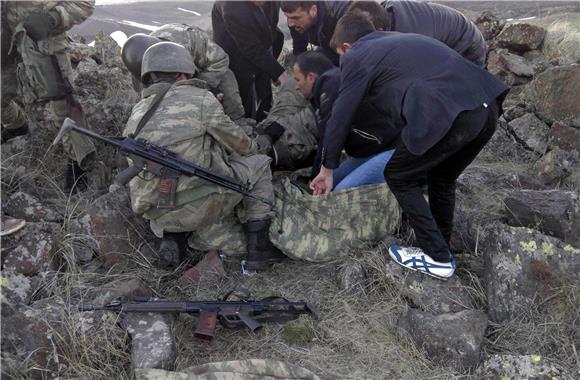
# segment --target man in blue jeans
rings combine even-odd
[[[342,190],[359,186],[384,182],[384,168],[394,151],[387,145],[383,143],[384,139],[381,134],[381,130],[387,130],[386,125],[389,121],[372,110],[367,103],[363,102],[359,112],[352,125],[352,131],[345,149],[350,158],[343,162],[334,173],[334,191]],[[296,84],[296,89],[310,100],[317,112],[319,136],[319,146],[323,145],[321,139],[324,135],[327,121],[330,117],[334,101],[337,97],[340,83],[340,70],[332,65],[331,61],[325,56],[318,52],[306,52],[297,56],[292,68]],[[313,174],[317,174],[319,170],[323,152],[319,149],[313,167]]]
[[[503,82],[470,62],[441,42],[425,36],[410,33],[378,32],[370,21],[361,15],[348,14],[339,19],[331,42],[341,56],[341,80],[339,94],[333,105],[331,117],[327,122],[322,149],[322,165],[319,173],[311,183],[314,194],[329,194],[333,186],[333,170],[339,166],[341,152],[351,136],[352,122],[360,111],[360,104],[370,96],[378,113],[392,118],[390,125],[383,124],[384,143],[396,143],[396,151],[384,170],[386,182],[398,201],[416,235],[417,247],[403,247],[393,243],[388,250],[391,258],[406,268],[440,278],[450,278],[455,270],[455,261],[449,247],[455,204],[455,184],[458,177],[484,147],[494,133],[502,101],[509,89]],[[429,202],[422,196],[425,182],[428,188]]]

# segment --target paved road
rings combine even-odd
[[[152,1],[148,2],[138,2],[97,6],[92,17],[80,25],[74,27],[70,33],[83,36],[88,40],[92,40],[97,32],[102,31],[109,34],[119,29],[128,35],[140,32],[149,32],[153,27],[176,22],[195,25],[205,30],[211,31],[211,12],[214,1]],[[286,18],[281,14],[279,25],[289,38],[286,24]]]
[[[213,1],[138,1],[121,4],[98,5],[92,17],[80,25],[73,28],[70,33],[80,35],[91,41],[97,32],[102,31],[109,34],[119,29],[129,35],[140,32],[149,32],[153,27],[173,22],[181,22],[195,25],[207,30],[211,30],[211,12]],[[476,2],[468,1],[440,1],[445,4],[460,9],[467,10],[468,15],[473,15],[485,10],[491,10],[505,18],[542,17],[556,13],[580,12],[580,1],[565,2],[545,1],[480,1]],[[289,35],[285,17],[281,13],[280,26],[289,39]]]

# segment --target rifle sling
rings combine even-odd
[[[145,125],[150,119],[159,106],[164,97],[168,91],[173,85],[167,84],[165,87],[161,88],[159,92],[157,92],[151,104],[146,112],[139,122],[133,134],[133,138],[137,138],[138,135],[141,131]]]

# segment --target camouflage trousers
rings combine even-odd
[[[245,360],[218,362],[210,363],[194,367],[188,368],[178,372],[173,372],[156,369],[136,369],[135,373],[137,380],[259,380],[263,379],[268,380],[284,379],[289,380],[319,380],[319,376],[304,368],[279,361],[264,359],[250,359]]]
[[[47,103],[52,111],[52,122],[55,127],[55,135],[66,117],[70,115],[70,103],[65,96],[51,97],[55,84],[63,87],[63,81],[68,80],[72,85],[72,68],[67,50],[68,46],[65,35],[59,35],[36,43],[27,36],[21,24],[16,27],[14,42],[22,60],[17,66],[13,66],[11,74],[19,80],[10,84],[19,89],[18,94],[24,104]],[[77,133],[68,133],[63,138],[63,148],[70,158],[80,163],[90,154],[96,150],[91,139]],[[12,126],[21,123],[25,115],[20,111],[16,111],[13,105],[16,104],[13,99],[6,100],[11,105],[8,110],[8,118],[4,119],[4,111],[2,113],[2,124]],[[4,67],[2,77],[3,106],[4,110]],[[16,96],[17,92],[9,91],[9,95]],[[10,75],[9,71],[6,75]]]
[[[311,196],[288,178],[283,178],[274,185],[276,201],[275,216],[271,224],[269,233],[271,242],[290,258],[315,262],[320,262],[347,257],[351,252],[364,248],[369,244],[383,240],[389,234],[394,234],[400,224],[401,218],[400,208],[396,199],[385,184],[370,185],[333,192],[328,198]],[[220,249],[227,255],[245,254],[246,250],[244,234],[241,225],[231,216],[216,223],[197,230],[190,240],[190,247],[200,250]]]
[[[235,214],[240,223],[245,223],[250,221],[270,219],[272,215],[271,206],[253,198],[245,197],[238,193],[220,186],[208,183],[207,186],[199,187],[193,190],[177,193],[177,204],[181,205],[174,209],[160,209],[156,208],[143,213],[144,218],[150,220],[150,226],[154,234],[161,238],[164,232],[193,232],[205,228],[205,226],[217,224],[223,219],[234,218]],[[270,167],[270,158],[263,155],[253,155],[251,156],[232,156],[229,163],[233,170],[237,179],[244,183],[251,183],[251,194],[273,202],[274,198],[271,172]]]

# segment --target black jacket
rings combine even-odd
[[[377,111],[375,104],[379,102],[371,92],[364,97],[355,113],[350,131],[345,143],[344,149],[350,157],[368,157],[393,148],[393,142],[390,138],[389,132],[392,128],[392,120],[386,115]],[[311,103],[316,111],[318,123],[318,135],[319,147],[323,147],[323,141],[327,123],[332,113],[332,106],[336,100],[340,86],[341,73],[339,68],[333,68],[320,75],[315,81],[312,94]],[[313,173],[318,174],[320,168],[322,153],[322,149],[318,149],[313,168]]]
[[[345,14],[352,1],[317,1],[316,4],[318,9],[317,20],[315,24],[307,31],[303,34],[298,33],[294,29],[290,28],[291,34],[293,41],[293,54],[296,55],[306,51],[309,43],[319,46],[319,51],[332,60],[336,66],[339,62],[339,57],[337,53],[330,48],[330,41],[333,35],[338,20]]]
[[[216,1],[213,7],[212,14],[213,40],[229,55],[231,60],[240,60],[247,61],[253,68],[267,73],[275,81],[285,70],[277,61],[273,52],[278,49],[272,49],[281,33],[277,28],[280,8],[278,1],[268,1],[261,8],[248,1]]]
[[[418,34],[389,32],[374,32],[359,39],[341,59],[341,83],[338,97],[334,103],[331,116],[326,124],[322,150],[322,164],[331,170],[338,166],[340,154],[348,138],[355,115],[363,99],[369,97],[375,110],[390,120],[383,135],[386,143],[394,144],[400,135],[404,144],[412,154],[422,155],[445,135],[460,112],[474,109],[485,103],[490,103],[506,95],[508,88],[502,81],[468,61],[439,41]]]
[[[487,47],[482,34],[475,24],[460,12],[452,8],[439,4],[415,1],[386,1],[382,4],[390,14],[391,26],[390,31],[419,34],[434,38],[442,42],[469,60],[480,64],[485,59]]]

